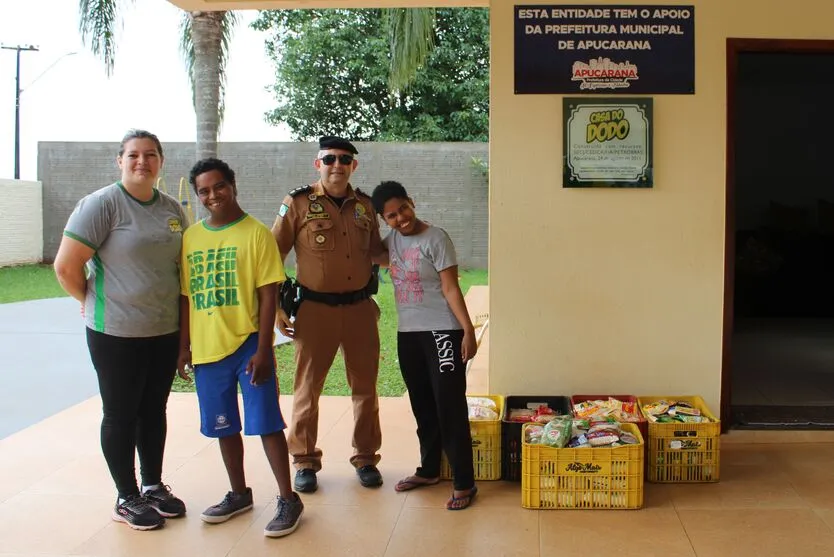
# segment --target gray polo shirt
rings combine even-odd
[[[94,256],[87,264],[87,292],[85,304],[85,320],[88,327],[96,331],[119,337],[147,337],[173,333],[179,329],[178,307],[180,291],[178,266],[182,242],[182,234],[187,224],[181,205],[175,198],[155,190],[153,198],[146,202],[139,201],[127,192],[120,181],[89,194],[79,201],[67,223],[64,234],[95,250]]]

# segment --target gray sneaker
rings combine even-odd
[[[274,538],[288,535],[296,530],[304,510],[304,506],[299,496],[294,492],[291,500],[286,499],[279,496],[277,499],[277,511],[275,516],[267,525],[264,531],[265,536]]]
[[[249,510],[253,508],[253,497],[251,488],[247,488],[245,493],[241,494],[237,494],[232,491],[228,492],[221,502],[206,509],[201,515],[201,519],[205,522],[214,524],[224,522],[239,514]]]

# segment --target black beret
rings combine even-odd
[[[338,149],[347,151],[354,154],[358,154],[357,150],[351,142],[343,138],[335,136],[322,136],[319,141],[319,146],[321,150],[332,149]]]

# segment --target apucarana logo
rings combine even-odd
[[[627,61],[620,63],[615,62],[608,58],[599,57],[595,59],[590,59],[588,63],[577,61],[573,62],[571,81],[580,81],[580,90],[611,89],[630,88],[630,81],[639,79],[637,66]]]

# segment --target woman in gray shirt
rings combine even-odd
[[[474,357],[477,349],[474,331],[458,281],[458,269],[454,247],[446,231],[416,218],[413,202],[402,185],[389,180],[376,187],[372,196],[374,207],[392,230],[383,241],[389,252],[389,268],[394,286],[398,315],[398,359],[416,421],[421,453],[421,463],[414,474],[400,481],[394,488],[399,492],[439,483],[441,451],[445,451],[452,471],[454,491],[446,506],[450,511],[468,508],[477,492],[474,482],[473,455],[466,397],[466,361]]]
[[[81,303],[86,326],[89,351],[97,374],[103,406],[100,444],[118,492],[112,518],[139,530],[154,529],[164,524],[165,518],[184,516],[186,507],[161,481],[163,454],[167,429],[166,406],[175,372],[179,346],[179,281],[178,264],[186,218],[179,201],[153,188],[163,163],[162,147],[157,137],[147,131],[131,130],[122,140],[117,160],[122,175],[120,181],[95,191],[79,201],[67,223],[54,265],[58,279],[65,291]],[[142,489],[137,485],[134,463],[137,451],[141,467]]]

